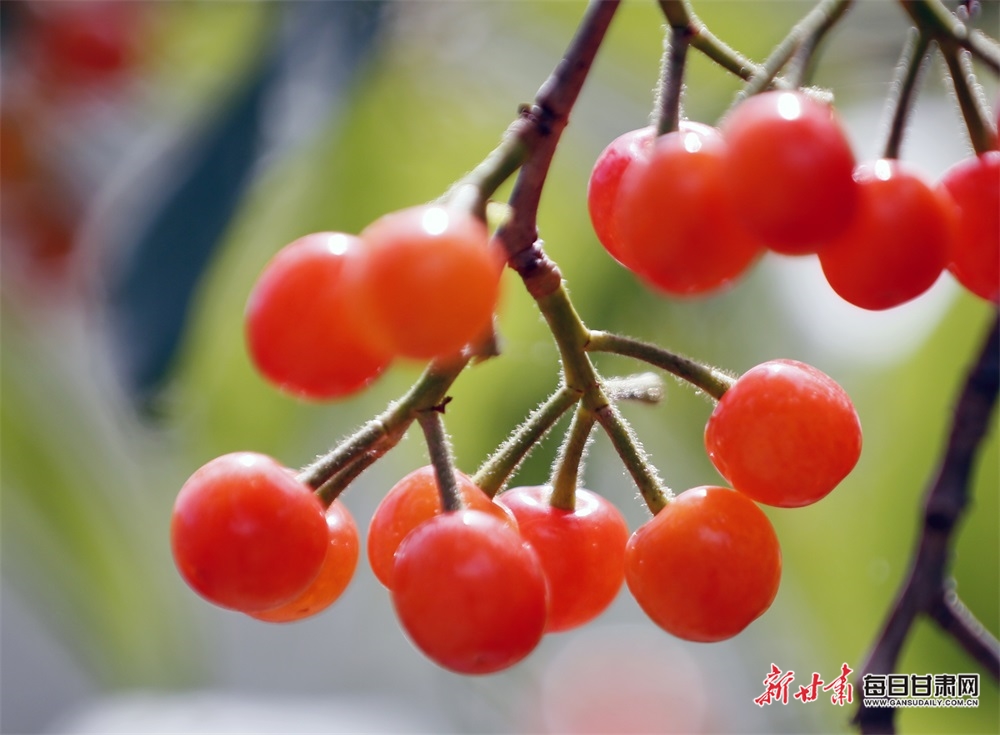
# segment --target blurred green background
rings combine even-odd
[[[433,199],[486,155],[558,61],[586,6],[581,2],[417,2],[133,3],[120,61],[83,53],[47,67],[39,29],[58,15],[59,3],[3,2],[3,75],[2,464],[2,732],[849,732],[852,710],[828,702],[754,705],[772,662],[804,684],[815,670],[829,682],[845,663],[858,670],[904,575],[917,532],[922,495],[940,457],[953,401],[995,310],[943,277],[930,293],[890,313],[867,313],[840,303],[811,259],[766,258],[734,289],[710,298],[676,302],[649,292],[607,256],[591,232],[585,205],[587,175],[600,150],[616,135],[647,123],[663,44],[662,18],[655,3],[626,0],[618,12],[557,153],[539,213],[540,232],[588,326],[632,334],[736,372],[779,355],[811,362],[848,388],[861,416],[866,442],[858,468],[832,495],[808,509],[768,510],[781,540],[786,571],[772,610],[733,641],[704,646],[674,640],[650,623],[624,591],[606,615],[579,631],[549,637],[525,663],[489,679],[461,678],[438,669],[410,647],[394,621],[389,598],[363,563],[345,597],[315,620],[273,627],[206,605],[182,584],[171,564],[166,533],[175,492],[194,469],[223,452],[245,449],[270,453],[292,467],[307,463],[406,390],[422,366],[399,364],[363,395],[331,405],[304,405],[274,392],[251,368],[243,348],[241,316],[245,297],[264,263],[283,244],[315,230],[357,231],[383,212]],[[558,382],[557,352],[532,302],[509,271],[499,320],[503,355],[461,375],[446,417],[460,467],[471,472]],[[876,157],[883,138],[882,112],[908,22],[895,3],[861,2],[830,36],[815,82],[833,89],[859,159]],[[959,530],[953,571],[964,600],[995,635],[1000,627],[1000,461],[995,418],[975,472],[972,508]],[[701,436],[710,404],[670,379],[663,405],[622,407],[668,484],[676,490],[721,481],[705,455]],[[902,155],[933,177],[969,153],[967,139],[936,62],[929,68]],[[696,0],[692,5],[714,32],[754,59],[762,59],[811,3]],[[996,732],[1000,721],[997,685],[983,671],[979,709],[902,710],[902,732]],[[427,457],[415,434],[359,479],[342,497],[363,529],[383,492]],[[907,643],[899,671],[916,674],[980,672],[976,664],[931,626],[921,622]],[[729,105],[739,85],[696,53],[690,63],[684,101],[688,117],[713,123]],[[648,515],[605,438],[596,439],[584,482],[618,503],[635,529]],[[559,439],[555,435],[528,460],[517,482],[544,483]],[[625,359],[598,356],[605,375],[643,370]],[[983,3],[982,28],[997,29],[997,3]],[[68,222],[58,238],[37,223]],[[115,3],[81,3],[115,14]],[[996,100],[996,81],[985,76],[986,93]]]

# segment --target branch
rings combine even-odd
[[[991,636],[976,633],[975,625],[950,596],[947,574],[951,554],[953,533],[969,501],[969,481],[978,449],[987,432],[1000,385],[1000,322],[995,319],[976,362],[970,371],[956,406],[946,450],[937,475],[926,496],[921,533],[909,574],[859,675],[861,682],[867,674],[888,674],[895,670],[902,647],[918,614],[928,615],[978,658],[996,678],[1000,664],[1000,650]],[[894,732],[894,708],[867,708],[862,697],[854,721],[863,733]]]
[[[618,0],[594,0],[588,7],[586,15],[568,49],[566,55],[539,90],[533,105],[522,109],[521,117],[508,129],[508,135],[518,140],[531,154],[520,171],[509,201],[513,216],[498,228],[495,236],[507,252],[509,265],[522,277],[529,291],[536,299],[557,289],[562,282],[558,270],[537,245],[537,213],[542,191],[554,153],[573,107],[619,4]]]
[[[954,590],[947,590],[932,608],[930,614],[943,630],[948,633],[976,660],[996,679],[1000,677],[1000,643],[978,620],[960,599]]]

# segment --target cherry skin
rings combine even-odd
[[[870,310],[889,309],[916,298],[933,285],[947,265],[957,222],[956,212],[952,201],[941,192],[934,190],[921,174],[896,160],[882,159],[859,167],[854,174],[860,195],[857,210],[848,230],[818,253],[823,272],[834,291],[851,304]]]
[[[529,543],[538,555],[548,584],[550,599],[550,609],[546,632],[559,632],[580,626],[596,617],[612,603],[622,585],[624,577],[624,555],[629,533],[625,520],[619,510],[602,496],[585,489],[577,489],[574,510],[553,507],[550,502],[551,486],[515,487],[497,496],[497,502],[510,509],[517,521],[522,538]]]
[[[302,593],[319,573],[329,546],[329,533],[322,505],[310,488],[297,480],[287,469],[271,458],[257,453],[241,452],[221,456],[201,467],[185,482],[176,499],[171,520],[171,542],[174,560],[181,575],[192,589],[209,601],[222,607],[247,612],[258,612],[279,606]]]
[[[990,151],[976,157],[959,162],[946,171],[938,184],[938,190],[946,192],[955,203],[958,214],[958,225],[947,268],[963,286],[982,298],[995,303],[1000,302],[1000,151]]]
[[[615,202],[614,226],[623,261],[646,283],[661,292],[677,296],[699,295],[727,286],[746,271],[763,250],[762,245],[738,225],[734,209],[725,192],[724,142],[716,131],[699,126],[698,130],[684,130],[660,136],[646,155],[636,158],[624,171]]]
[[[488,333],[499,298],[502,263],[495,249],[489,248],[489,237],[485,224],[469,213],[440,206],[419,206],[387,214],[370,224],[360,235],[367,245],[355,271],[353,292],[371,335],[387,352],[415,359],[450,357],[457,354],[468,344],[482,338]]]
[[[766,515],[747,497],[728,488],[704,486],[691,489],[674,498],[649,521],[634,532],[626,547],[625,574],[628,588],[644,612],[658,625],[673,635],[689,641],[715,642],[736,636],[769,608],[777,593],[781,574],[781,557],[778,539]]]
[[[857,188],[852,178],[855,161],[850,144],[831,106],[796,91],[771,91],[752,96],[739,104],[722,122],[720,128],[728,144],[726,151],[726,183],[743,225],[776,252],[793,255],[813,253],[843,232],[853,217],[857,202]]]
[[[623,260],[624,256],[618,241],[614,220],[615,203],[622,176],[629,165],[653,144],[655,137],[655,129],[651,126],[624,133],[611,142],[601,153],[595,163],[588,182],[587,198],[588,210],[595,233],[600,243],[613,258],[623,265],[628,266]]]
[[[422,524],[404,539],[395,557],[391,595],[397,615],[406,634],[421,651],[440,666],[461,674],[488,674],[507,668],[526,657],[538,644],[544,632],[548,608],[545,576],[535,553],[510,526],[495,517],[474,509],[439,514]]]
[[[754,367],[742,375],[722,396],[709,419],[705,431],[705,444],[710,460],[735,489],[758,502],[781,507],[798,507],[814,503],[829,494],[852,470],[860,457],[863,433],[857,413],[847,393],[831,378],[812,366],[794,360],[773,360]]]
[[[359,535],[355,521],[346,506],[341,501],[334,501],[326,511],[326,518],[329,534],[329,540],[326,555],[319,573],[310,585],[295,598],[276,608],[249,614],[255,618],[266,622],[281,623],[298,621],[318,614],[330,606],[343,594],[352,578],[359,558]]]
[[[624,172],[633,161],[648,154],[656,138],[654,126],[642,128],[626,132],[615,139],[603,150],[594,164],[588,183],[587,198],[588,210],[593,227],[599,241],[608,253],[625,267],[636,270],[622,260],[625,256],[622,247],[619,243],[615,223],[616,200]],[[710,135],[714,132],[709,126],[691,121],[680,121],[679,130]]]
[[[359,325],[359,312],[345,288],[345,275],[348,264],[356,258],[363,243],[357,238],[348,234],[325,232],[311,234],[296,240],[279,251],[266,266],[250,294],[245,312],[245,333],[249,353],[257,369],[280,389],[298,397],[315,400],[343,397],[363,389],[381,374],[390,361],[389,354],[373,346]]]
[[[373,514],[367,535],[367,553],[370,566],[377,579],[387,588],[392,588],[391,579],[394,556],[401,542],[415,528],[432,517],[442,512],[441,497],[433,467],[429,464],[411,472],[398,481],[380,502]],[[495,502],[471,481],[471,477],[457,470],[456,478],[462,499],[466,507],[484,512],[515,528],[517,524],[509,510]]]

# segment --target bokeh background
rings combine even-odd
[[[806,684],[814,670],[829,682],[845,663],[858,670],[904,574],[916,535],[922,494],[941,455],[951,404],[994,311],[943,276],[930,293],[890,313],[868,313],[849,307],[829,291],[814,260],[767,257],[737,286],[719,296],[689,301],[666,300],[642,287],[603,252],[590,229],[585,206],[586,179],[597,154],[613,137],[648,121],[662,46],[662,18],[654,1],[626,0],[617,15],[556,156],[539,215],[542,234],[587,325],[639,336],[737,372],[779,355],[804,360],[828,372],[851,392],[863,422],[866,446],[856,471],[830,496],[809,509],[768,510],[782,542],[786,572],[773,609],[735,640],[707,646],[676,641],[649,622],[624,590],[609,612],[582,630],[548,637],[524,664],[489,678],[463,678],[434,667],[409,645],[394,620],[389,599],[363,561],[346,596],[315,620],[272,626],[206,605],[184,586],[172,566],[167,541],[170,510],[178,488],[193,470],[217,454],[244,449],[268,453],[301,467],[404,392],[422,366],[398,364],[366,393],[331,405],[305,405],[276,393],[255,374],[243,349],[241,316],[246,295],[263,265],[284,243],[315,230],[357,231],[383,212],[432,199],[485,156],[557,62],[584,10],[583,2],[28,2],[2,1],[2,405],[2,694],[0,728],[4,733],[277,732],[546,732],[550,733],[849,732],[852,710],[828,702],[754,705],[772,662]],[[510,272],[499,318],[504,354],[461,375],[446,417],[460,466],[471,472],[557,383],[557,353],[531,301]],[[908,23],[895,2],[859,2],[829,39],[814,80],[833,89],[859,159],[876,157],[884,138],[884,106]],[[962,598],[995,635],[1000,617],[1000,475],[995,421],[975,471],[974,505],[959,529],[954,568]],[[720,481],[701,444],[709,403],[669,378],[663,405],[622,408],[674,490]],[[969,153],[967,138],[936,61],[929,67],[902,154],[932,177]],[[718,35],[760,60],[812,3],[694,0],[693,7]],[[427,462],[422,440],[414,434],[368,471],[342,497],[363,528],[382,494],[404,473]],[[997,684],[984,674],[978,710],[902,710],[904,732],[997,732]],[[930,625],[920,623],[906,646],[900,671],[913,674],[978,672],[977,666]],[[731,77],[694,53],[688,74],[684,108],[691,119],[717,121],[739,87]],[[585,485],[613,499],[636,528],[648,515],[605,439],[596,439],[586,468]],[[526,463],[517,482],[545,482],[559,431]],[[978,23],[990,33],[998,28],[997,3],[984,1]],[[625,360],[599,356],[606,375],[643,369]],[[987,95],[996,100],[996,81],[984,75]]]

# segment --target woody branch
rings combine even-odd
[[[936,476],[926,495],[921,533],[916,547],[908,576],[899,593],[860,673],[860,682],[868,674],[888,674],[895,670],[901,650],[917,618],[923,614],[937,623],[996,679],[1000,676],[1000,642],[982,626],[959,599],[949,576],[954,532],[970,501],[969,483],[978,450],[988,430],[1000,383],[1000,323],[995,318],[977,360],[969,372],[955,408],[945,453]],[[895,708],[867,708],[862,697],[854,721],[862,733],[895,733]]]

